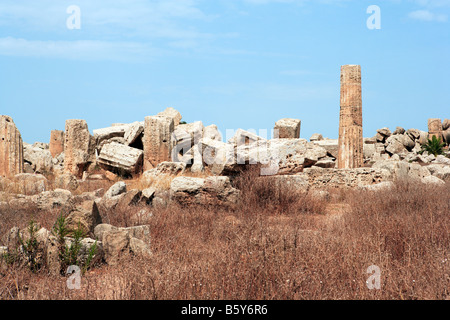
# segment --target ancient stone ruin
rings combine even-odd
[[[23,172],[23,144],[20,132],[16,127],[11,117],[2,115],[0,118],[0,176],[11,177],[15,175]]]
[[[84,171],[88,168],[89,164],[95,161],[94,156],[94,138],[89,134],[88,126],[85,120],[67,120],[65,128],[65,139],[64,148],[65,152],[64,167],[64,172],[72,174],[76,177],[81,178]]]
[[[300,138],[301,119],[284,118],[275,122],[273,139],[259,136],[255,131],[235,130],[232,137],[224,137],[214,124],[206,126],[200,121],[183,124],[181,114],[173,108],[145,117],[144,121],[113,124],[109,127],[93,130],[92,136],[85,120],[66,120],[65,131],[52,130],[49,144],[38,142],[31,144],[23,143],[19,132],[10,117],[2,116],[0,124],[1,135],[0,148],[1,154],[0,175],[13,178],[18,190],[28,190],[32,193],[44,190],[49,186],[45,175],[52,174],[54,186],[73,191],[87,181],[113,181],[132,178],[152,183],[162,178],[189,174],[205,176],[224,176],[232,178],[254,165],[259,168],[262,176],[295,176],[295,185],[303,189],[330,187],[358,187],[392,181],[399,177],[411,176],[418,179],[424,179],[432,176],[441,181],[446,179],[449,169],[445,154],[437,157],[422,150],[422,146],[433,136],[441,137],[448,146],[450,139],[450,120],[432,119],[428,120],[428,132],[412,128],[407,130],[397,127],[393,132],[388,128],[380,128],[373,137],[363,138],[362,116],[361,69],[360,65],[343,65],[341,69],[339,139],[324,138],[320,133],[315,134],[308,140]],[[194,180],[180,180],[190,184]],[[203,197],[204,191],[199,192]]]
[[[49,146],[49,150],[53,158],[57,158],[60,154],[64,152],[64,148],[65,138],[64,131],[56,130],[52,130],[51,133],[50,141]]]
[[[357,168],[362,166],[363,162],[363,141],[362,118],[362,100],[361,77],[361,67],[358,65],[346,65],[341,67],[341,96],[339,130],[339,147],[337,163],[339,169],[344,169]]]

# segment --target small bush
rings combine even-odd
[[[427,143],[422,146],[422,148],[421,153],[422,153],[426,151],[430,154],[433,154],[434,156],[443,155],[444,153],[444,149],[443,149],[445,145],[442,141],[440,137],[438,138],[435,136],[433,136],[432,139],[428,139]]]

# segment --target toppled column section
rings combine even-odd
[[[64,150],[64,139],[65,141],[64,135],[64,131],[56,130],[52,130],[51,133],[50,141],[49,146],[49,150],[53,158],[55,158],[61,154]]]
[[[174,119],[166,116],[150,116],[145,118],[144,133],[144,162],[143,166],[145,171],[155,168],[160,162],[171,161],[172,142],[171,137],[174,130]]]
[[[66,173],[70,173],[79,178],[81,178],[82,174],[86,170],[90,163],[94,162],[94,157],[95,139],[89,134],[88,126],[85,120],[79,120],[73,119],[71,120],[66,120],[64,151],[65,149],[64,172]]]
[[[120,173],[133,174],[139,173],[139,172],[142,167],[142,159],[143,151],[141,150],[117,143],[113,142],[105,145],[102,149],[98,159],[98,163],[102,166],[106,167],[107,170],[115,171]]]
[[[434,118],[428,120],[428,127],[429,135],[428,139],[430,139],[430,141],[433,137],[434,136],[442,141],[443,141],[443,126],[441,120],[442,119]]]
[[[0,176],[11,177],[15,175],[23,172],[23,166],[24,162],[23,157],[23,143],[20,132],[16,127],[11,117],[2,115],[0,118]]]
[[[274,128],[275,136],[278,132],[278,138],[283,139],[298,139],[300,138],[300,134],[301,120],[297,119],[293,119],[285,118],[286,119],[281,119],[275,123],[275,127]]]
[[[361,66],[357,65],[346,65],[341,67],[341,90],[340,113],[339,136],[338,168],[343,169],[349,169],[361,167],[363,164],[363,140],[362,117],[362,99],[361,76]]]

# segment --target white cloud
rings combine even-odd
[[[429,21],[446,22],[448,17],[444,14],[435,14],[428,10],[418,10],[416,11],[410,12],[408,15],[411,19],[423,21]]]
[[[0,38],[0,55],[11,56],[43,57],[50,58],[58,58],[74,60],[81,60],[94,61],[99,60],[122,61],[136,61],[147,60],[158,55],[162,54],[161,50],[155,49],[146,44],[131,42],[118,42],[96,41],[85,40],[79,41],[45,41],[20,39],[20,38],[7,37],[5,38]]]

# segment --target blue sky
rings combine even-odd
[[[187,122],[202,120],[205,125],[217,124],[223,134],[229,129],[271,130],[278,119],[287,117],[302,119],[301,138],[307,138],[317,132],[331,138],[338,137],[340,65],[357,64],[362,65],[364,137],[374,136],[376,129],[387,126],[393,129],[397,126],[427,130],[427,118],[450,118],[450,0],[180,0],[1,0],[0,5],[0,113],[12,116],[26,142],[48,142],[53,129],[64,130],[65,119],[86,119],[91,130],[108,126],[113,123],[140,121],[169,107],[177,108]],[[366,25],[369,5],[378,5],[381,10],[381,30],[369,30]],[[81,15],[81,29],[67,29],[66,22],[70,15],[66,10],[71,5],[79,6]]]

